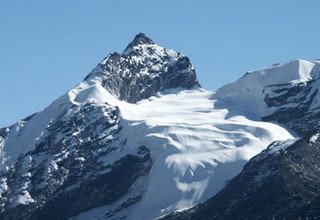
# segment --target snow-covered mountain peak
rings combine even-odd
[[[253,80],[257,81],[264,86],[275,85],[275,84],[294,83],[303,82],[307,81],[311,79],[311,73],[313,68],[315,64],[311,62],[299,59],[300,60],[294,60],[287,63],[281,64],[274,64],[273,66],[260,69],[255,71],[249,72],[242,77],[248,80]]]
[[[174,88],[189,89],[197,87],[201,87],[197,80],[195,70],[188,57],[171,49],[164,48],[154,43],[151,39],[140,33],[133,40],[122,54],[116,53],[112,53],[105,58],[85,79],[85,81],[97,81],[113,95],[118,99],[133,103],[150,97],[165,90]]]
[[[133,40],[127,47],[125,50],[125,51],[129,51],[130,50],[134,47],[140,45],[151,45],[155,44],[152,39],[151,39],[148,37],[143,33],[138,33],[140,34],[137,34]]]
[[[273,66],[264,68],[254,71],[247,72],[244,76],[235,82],[226,85],[219,89],[216,94],[216,97],[225,102],[234,104],[241,110],[249,114],[255,118],[259,118],[268,114],[273,111],[265,102],[266,96],[270,96],[274,93],[269,88],[279,88],[284,86],[291,87],[302,84],[306,84],[316,78],[319,73],[319,64],[303,60],[296,60],[281,64],[274,64]]]
[[[320,115],[320,97],[318,93],[320,63],[299,60],[250,72],[237,81],[213,92],[200,88],[194,69],[188,57],[173,50],[161,47],[143,34],[138,34],[123,53],[111,53],[91,72],[85,80],[62,96],[45,109],[7,128],[0,129],[0,219],[7,217],[11,219],[128,219],[156,219],[173,211],[185,209],[205,201],[223,188],[226,182],[240,172],[244,165],[250,158],[259,153],[274,141],[283,141],[294,138],[290,130],[317,128]],[[274,150],[285,149],[284,141],[277,144]],[[268,113],[276,113],[270,118],[262,118]],[[253,120],[250,116],[254,114],[260,116]],[[278,121],[280,125],[264,121]],[[279,109],[286,112],[277,114]],[[312,140],[318,141],[316,135]]]
[[[44,110],[5,130],[0,130],[1,157],[3,164],[0,170],[0,192],[3,200],[0,205],[11,212],[3,215],[24,215],[30,213],[51,219],[66,219],[74,215],[76,219],[109,219],[110,215],[117,219],[123,218],[132,219],[154,219],[170,212],[190,207],[207,199],[223,188],[225,182],[239,172],[247,160],[258,153],[275,140],[282,140],[292,138],[289,132],[277,125],[271,123],[252,121],[240,115],[228,117],[229,109],[214,109],[216,100],[211,98],[214,93],[201,89],[178,91],[160,95],[137,103],[129,103],[116,98],[98,81],[87,80],[81,83],[61,97]],[[60,212],[57,218],[57,210],[61,210],[61,200],[64,205],[71,204],[72,208]],[[19,210],[20,206],[32,211]],[[159,186],[163,187],[163,192],[159,193]],[[92,204],[89,208],[82,204]],[[95,192],[92,197],[87,194]],[[77,196],[80,192],[81,201]]]

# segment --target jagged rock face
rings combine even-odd
[[[291,83],[280,85],[273,85],[266,87],[263,93],[265,98],[263,99],[270,109],[274,107],[275,111],[268,115],[262,117],[263,120],[270,121],[275,121],[285,125],[289,128],[297,133],[302,136],[308,135],[320,130],[319,117],[320,119],[320,104],[318,99],[319,95],[318,87],[318,83],[315,79],[307,82],[292,84]]]
[[[0,148],[1,150],[4,144],[4,140],[6,137],[8,132],[8,128],[1,128],[0,131]]]
[[[75,105],[65,111],[56,119],[50,123],[44,131],[44,135],[36,145],[34,150],[20,156],[13,166],[1,172],[1,191],[0,204],[1,208],[0,219],[66,219],[90,209],[108,204],[122,197],[137,179],[148,174],[152,164],[149,151],[144,145],[128,153],[125,139],[120,139],[116,136],[121,129],[119,122],[119,112],[116,107],[108,105],[99,105],[93,102],[89,102],[79,106]],[[133,200],[138,201],[141,195],[137,195]]]
[[[188,57],[171,49],[166,49],[157,45],[150,39],[143,34],[138,34],[132,42],[128,46],[122,54],[117,53],[113,53],[108,56],[87,76],[85,80],[99,80],[103,86],[116,97],[122,100],[133,103],[150,97],[164,90],[177,88],[188,89],[200,87],[196,77],[195,70]]]
[[[245,165],[244,169],[240,174],[230,181],[224,189],[215,196],[203,204],[187,211],[169,216],[165,219],[273,219],[298,219],[299,217],[312,219],[320,216],[320,158],[320,142],[319,133],[313,136],[309,136],[298,140],[283,142],[276,142],[268,147],[265,151],[253,158]]]

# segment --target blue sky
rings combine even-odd
[[[313,60],[320,57],[319,41],[320,37],[319,16],[320,0],[250,0],[214,0],[126,0],[109,1],[105,0],[27,0],[1,0],[0,5],[0,99],[1,103],[0,114],[0,127],[9,125],[26,116],[42,109],[83,79],[96,64],[109,53],[115,51],[121,52],[138,32],[143,32],[160,45],[172,48],[189,56],[196,69],[200,83],[207,89],[215,89],[242,76],[246,71],[277,63],[301,58]]]

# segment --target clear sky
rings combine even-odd
[[[320,57],[320,14],[320,1],[316,0],[197,0],[76,0],[0,0],[0,113],[0,127],[7,126],[26,116],[43,108],[82,80],[97,63],[109,53],[115,51],[121,52],[138,32],[143,32],[160,45],[172,48],[189,56],[196,69],[199,81],[206,89],[215,89],[242,76],[246,71],[299,58],[313,60]]]

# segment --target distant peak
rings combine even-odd
[[[138,33],[140,34],[137,34],[133,40],[127,47],[125,50],[125,51],[128,50],[128,49],[138,45],[149,44],[154,44],[153,40],[148,37],[143,33]]]

